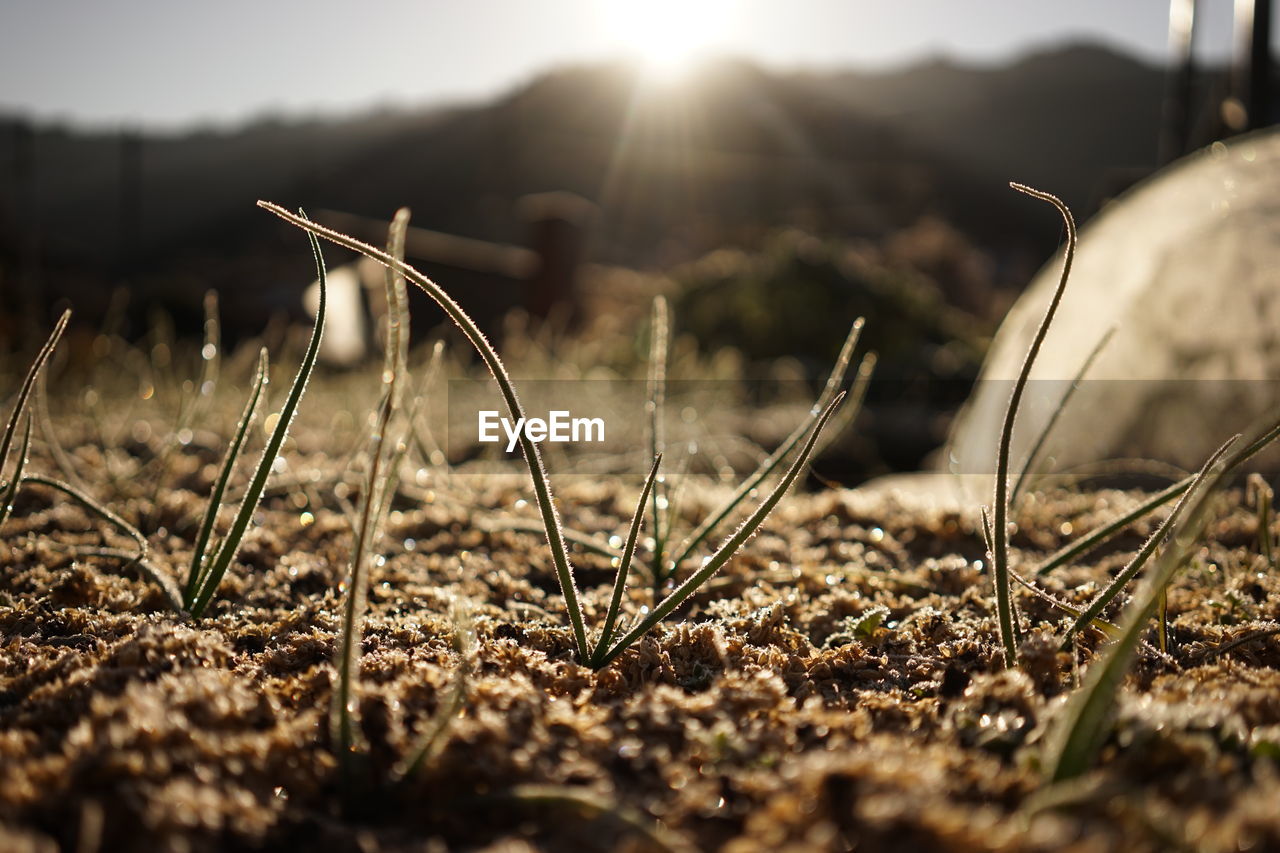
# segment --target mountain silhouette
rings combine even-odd
[[[5,282],[38,281],[45,301],[61,296],[101,303],[111,284],[128,281],[140,303],[158,302],[181,314],[194,314],[203,289],[216,286],[230,303],[272,308],[292,306],[307,263],[297,235],[253,206],[258,198],[385,219],[400,205],[410,206],[417,226],[489,241],[523,245],[528,234],[520,200],[533,193],[567,190],[595,203],[587,256],[596,261],[653,269],[688,260],[724,245],[752,246],[780,227],[797,227],[819,235],[878,240],[927,216],[942,218],[1011,269],[1052,249],[1047,216],[1005,188],[1011,178],[1057,192],[1084,216],[1118,180],[1154,169],[1164,75],[1159,69],[1105,48],[1076,45],[1037,53],[995,68],[932,61],[889,72],[775,72],[739,60],[708,63],[688,88],[647,86],[634,68],[619,64],[582,65],[547,72],[487,103],[399,112],[384,111],[325,121],[264,120],[238,130],[165,135],[83,132],[58,126],[34,126],[16,115],[0,119],[0,164],[8,164],[0,189],[0,256]]]

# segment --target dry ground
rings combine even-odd
[[[362,666],[362,719],[370,757],[361,777],[342,784],[326,733],[341,582],[349,555],[351,526],[338,507],[284,486],[269,498],[210,615],[196,624],[173,615],[154,586],[116,560],[78,556],[68,547],[101,544],[106,528],[48,490],[25,488],[0,541],[0,848],[15,850],[418,849],[553,850],[661,849],[784,850],[1280,849],[1280,638],[1273,634],[1226,647],[1280,621],[1277,576],[1257,553],[1255,516],[1228,493],[1206,545],[1176,582],[1170,599],[1176,645],[1168,658],[1145,652],[1122,694],[1116,729],[1096,772],[1052,809],[1037,809],[1039,741],[1100,641],[1091,638],[1074,657],[1056,651],[1057,614],[1024,594],[1025,667],[1003,669],[981,540],[970,518],[902,504],[892,496],[833,490],[791,497],[717,579],[657,632],[598,673],[576,664],[553,570],[539,535],[492,528],[493,522],[532,512],[520,477],[451,487],[428,478],[400,496],[373,573]],[[151,534],[156,565],[184,566],[215,453],[184,453],[155,501],[126,476],[98,494]],[[1113,516],[1137,498],[1122,492],[1059,493],[1028,503],[1013,543],[1025,562]],[[461,662],[453,637],[460,602],[475,630],[465,702],[422,772],[397,787],[385,781],[444,697]],[[585,533],[621,534],[635,499],[635,485],[577,482],[560,492],[566,522]],[[1114,549],[1046,580],[1065,599],[1084,601],[1125,558]],[[605,558],[579,553],[576,560],[590,623],[598,626],[612,579]],[[683,502],[689,526],[712,498],[709,491]],[[73,452],[83,465],[107,464],[86,445]],[[632,613],[649,601],[640,588],[628,603]]]

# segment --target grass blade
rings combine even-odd
[[[381,475],[390,423],[397,412],[401,395],[400,383],[407,373],[407,331],[405,320],[407,299],[403,278],[388,267],[386,275],[386,293],[388,305],[384,366],[382,376],[384,391],[370,442],[370,458],[363,488],[343,611],[343,621],[336,659],[338,680],[331,715],[331,737],[340,760],[344,762],[358,749],[356,724],[361,625],[367,601],[367,564],[383,518],[385,479]],[[387,252],[402,263],[409,211],[402,207],[395,215],[390,230]]]
[[[385,295],[388,308],[383,380],[386,390],[393,396],[392,410],[398,410],[401,402],[402,390],[401,377],[407,379],[409,338],[406,282],[403,274],[388,266],[385,271]],[[403,265],[406,235],[410,215],[409,208],[400,208],[395,213],[389,231],[387,253]]]
[[[11,479],[0,498],[0,527],[6,522],[11,514],[18,490],[19,485],[22,481],[23,473],[29,457],[29,452],[32,429],[32,417],[28,415],[21,445]]]
[[[1133,510],[1099,529],[1083,536],[1060,549],[1048,558],[1036,570],[1036,575],[1043,575],[1094,549],[1114,537],[1134,522],[1179,497],[1191,487],[1195,479],[1194,474],[1153,495]],[[1280,420],[1273,427],[1249,445],[1233,455],[1226,463],[1226,471],[1233,472],[1280,437]]]
[[[1168,516],[1148,538],[1140,550],[1097,596],[1079,614],[1076,620],[1068,629],[1064,637],[1062,646],[1065,651],[1069,647],[1071,639],[1075,633],[1094,620],[1119,594],[1139,572],[1154,552],[1159,544],[1167,539],[1170,532],[1188,503],[1193,490],[1187,490]],[[1239,439],[1237,435],[1224,444],[1211,455],[1198,477],[1219,462],[1232,444]]]
[[[664,417],[670,324],[667,301],[660,295],[653,300],[648,366],[646,407],[648,418],[649,458],[656,459],[665,451]],[[654,544],[651,560],[651,570],[655,601],[668,574],[664,569],[668,525],[664,521],[661,510],[665,502],[664,487],[660,482],[652,491],[652,532]]]
[[[1174,574],[1184,563],[1207,521],[1212,496],[1229,467],[1222,462],[1219,450],[1196,476],[1188,492],[1185,514],[1122,618],[1119,637],[1099,661],[1089,668],[1082,686],[1071,697],[1062,716],[1057,720],[1048,740],[1048,756],[1045,764],[1048,780],[1057,783],[1073,778],[1088,770],[1107,737],[1111,708],[1140,641],[1141,636],[1157,606],[1159,598]]]
[[[745,522],[704,563],[700,569],[685,581],[660,603],[637,625],[619,640],[610,650],[595,661],[594,668],[599,669],[605,666],[672,612],[717,572],[756,531],[807,465],[822,429],[843,400],[843,394],[839,394],[828,404],[811,429],[802,449],[782,479]]]
[[[444,341],[437,341],[434,345],[421,382],[421,390],[412,401],[409,414],[409,426],[412,443],[424,465],[433,468],[439,468],[447,463],[446,455],[435,438],[429,422],[429,414],[422,403],[429,394],[435,379],[442,369]]]
[[[1276,567],[1275,545],[1272,530],[1272,505],[1274,498],[1274,491],[1260,474],[1254,473],[1248,477],[1248,489],[1256,510],[1257,536],[1258,551],[1273,571]]]
[[[855,377],[845,401],[821,439],[814,452],[815,460],[819,457],[848,430],[861,412],[878,360],[876,352],[867,352],[859,364]]]
[[[41,434],[56,464],[68,482],[83,490],[88,488],[76,471],[75,465],[56,432],[48,403],[47,380],[47,372],[42,371],[39,375],[36,392],[35,405],[36,416]]]
[[[1024,485],[1035,466],[1051,433],[1092,365],[1114,334],[1116,327],[1112,326],[1098,341],[1088,355],[1045,424],[1027,455],[1011,492],[1009,500],[1011,506],[1015,505]]]
[[[190,611],[193,618],[199,618],[205,610],[232,560],[249,525],[276,458],[279,453],[316,362],[324,325],[327,297],[326,272],[318,241],[311,235],[310,240],[316,264],[320,293],[314,328],[306,351],[273,431],[268,441],[231,527],[214,556]],[[299,221],[309,222],[303,215]]]
[[[207,581],[206,562],[206,553],[231,475],[255,416],[263,390],[268,382],[268,356],[266,348],[261,348],[258,364],[249,399],[239,420],[233,440],[226,453],[220,470],[209,498],[195,544],[183,594],[183,605],[189,609],[194,605],[195,596]]]
[[[992,519],[992,568],[997,604],[998,619],[1006,666],[1011,667],[1016,663],[1018,638],[1017,619],[1009,586],[1008,512],[1009,504],[1008,490],[1010,448],[1015,420],[1031,370],[1065,290],[1073,261],[1076,243],[1076,226],[1069,209],[1055,196],[1020,184],[1010,183],[1011,188],[1053,205],[1062,216],[1067,230],[1067,243],[1063,268],[1060,279],[1027,353],[1012,392],[1002,428],[998,448]]]
[[[781,464],[809,431],[839,392],[864,324],[864,318],[859,317],[852,325],[835,365],[808,419],[801,423],[774,452],[759,465],[754,473],[714,512],[703,521],[682,544],[676,556],[669,563],[667,576],[674,575],[681,565]]]
[[[1038,598],[1056,609],[1070,616],[1077,617],[1082,613],[1082,608],[1061,600],[1035,584],[1010,567],[1009,573],[1011,578]],[[1090,621],[1090,625],[1108,636],[1115,637],[1118,630],[1116,626],[1104,620],[1096,618]]]
[[[28,400],[34,387],[37,375],[51,356],[69,321],[72,312],[66,309],[60,317],[51,333],[36,355],[21,385],[8,419],[3,435],[0,439],[0,477],[7,466],[10,452],[19,421],[25,411]],[[19,476],[10,477],[7,490],[15,494]]]
[[[523,409],[510,377],[496,351],[469,315],[436,283],[412,267],[365,243],[296,215],[275,204],[259,201],[259,206],[302,229],[360,253],[396,270],[428,294],[445,312],[477,351],[494,377],[514,422],[524,417]],[[532,481],[545,533],[570,621],[579,660],[585,663],[592,658],[573,574],[551,490],[538,447],[522,430],[518,441]]]
[[[597,654],[607,648],[611,638],[625,588],[628,573],[635,551],[639,532],[643,521],[645,505],[654,489],[662,458],[661,454],[654,457],[654,462],[646,479],[634,514],[630,526],[619,563],[611,600],[604,625],[597,646]]]
[[[68,483],[40,475],[27,475],[22,478],[22,483],[45,486],[68,496],[90,512],[113,526],[134,541],[138,549],[136,554],[109,548],[91,549],[79,552],[86,555],[108,557],[124,560],[128,564],[136,565],[147,578],[158,586],[175,613],[181,614],[185,612],[181,594],[177,586],[169,576],[148,563],[146,559],[150,548],[144,535],[131,524],[105,506],[99,503],[83,491]]]

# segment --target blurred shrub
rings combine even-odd
[[[731,249],[718,250],[674,272],[677,329],[692,335],[704,349],[734,347],[750,362],[763,362],[788,356],[798,358],[812,377],[835,358],[852,318],[862,315],[867,321],[859,351],[876,350],[880,356],[877,384],[898,386],[891,396],[925,394],[936,380],[960,382],[965,391],[977,372],[987,342],[988,324],[969,312],[948,302],[932,278],[903,259],[910,243],[906,238],[896,241],[894,258],[876,249],[825,241],[797,231],[778,232],[757,254]]]

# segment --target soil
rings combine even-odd
[[[1256,544],[1257,521],[1239,491],[1227,493],[1202,548],[1171,589],[1172,646],[1167,656],[1145,648],[1120,694],[1114,729],[1094,772],[1047,801],[1040,766],[1042,736],[1104,641],[1090,636],[1072,654],[1057,651],[1060,614],[1024,592],[1019,599],[1026,632],[1020,668],[1004,668],[977,517],[933,510],[887,494],[834,489],[792,496],[715,580],[663,625],[599,673],[577,664],[557,582],[541,535],[501,528],[510,518],[535,518],[522,477],[439,482],[430,474],[399,493],[371,578],[360,678],[364,757],[343,774],[333,753],[328,726],[343,578],[350,555],[352,526],[337,503],[316,500],[319,489],[275,488],[207,617],[196,622],[174,615],[155,585],[120,561],[71,550],[121,541],[65,498],[34,484],[24,489],[0,540],[0,846],[7,850],[719,850],[1280,850],[1280,654],[1278,581]],[[217,453],[179,453],[154,501],[125,461],[97,460],[88,445],[72,450],[80,464],[115,464],[116,486],[98,485],[94,494],[149,533],[154,564],[181,578]],[[1024,566],[1138,501],[1136,492],[1061,492],[1034,497],[1018,515],[1015,563]],[[577,480],[558,492],[566,523],[585,534],[622,535],[635,500],[636,485]],[[1049,575],[1044,586],[1069,602],[1088,601],[1149,529],[1141,527],[1087,563]],[[589,626],[600,626],[613,579],[607,557],[575,553]],[[448,724],[419,772],[392,782],[420,732],[443,718]],[[689,529],[719,494],[707,483],[680,504]],[[437,716],[465,661],[465,697],[457,713]],[[156,442],[117,451],[144,466]],[[625,605],[630,615],[652,601],[639,583]],[[292,470],[324,467],[315,456],[297,456]]]

